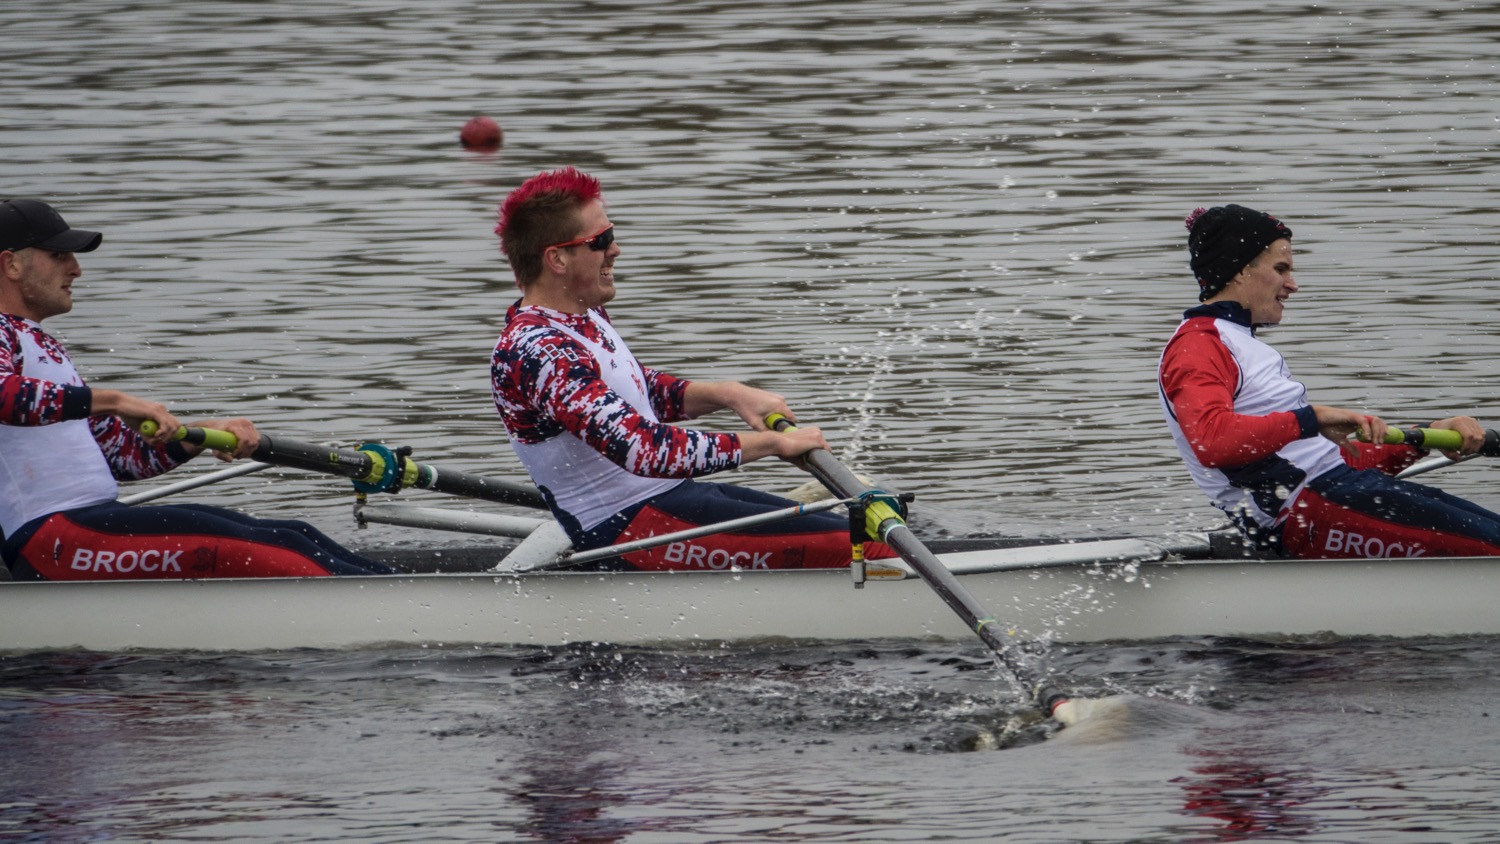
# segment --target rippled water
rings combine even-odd
[[[0,831],[19,840],[744,841],[1490,841],[1500,797],[1490,712],[1500,677],[1500,649],[1493,640],[1281,644],[1183,640],[1059,653],[1060,666],[1097,695],[1127,687],[1158,696],[1128,699],[1122,716],[1048,738],[1010,703],[984,656],[970,648],[903,644],[837,645],[768,642],[755,651],[647,651],[605,648],[534,651],[303,653],[219,657],[184,655],[13,657],[0,663],[0,718],[7,747],[0,768],[10,786],[0,804]],[[1001,752],[962,752],[996,743],[1012,745]]]
[[[513,289],[491,232],[495,202],[527,175],[571,162],[603,177],[623,251],[614,316],[642,360],[688,377],[743,379],[782,392],[860,468],[920,494],[918,511],[938,528],[1081,536],[1216,525],[1164,437],[1152,381],[1158,348],[1193,299],[1180,220],[1193,206],[1238,201],[1279,214],[1295,229],[1301,292],[1273,337],[1319,402],[1363,407],[1405,423],[1467,410],[1492,424],[1499,417],[1495,194],[1499,10],[1457,3],[1058,3],[729,2],[98,3],[75,15],[9,3],[0,18],[13,49],[4,77],[3,192],[53,199],[75,225],[105,230],[105,247],[87,256],[73,314],[51,320],[92,382],[164,399],[185,416],[250,415],[266,430],[303,438],[412,444],[421,458],[497,475],[519,472],[487,396],[486,357]],[[929,735],[1012,701],[975,655],[868,657],[819,648],[787,659],[819,666],[809,674],[762,655],[657,657],[630,654],[626,679],[535,680],[518,654],[326,654],[215,659],[178,656],[10,661],[3,714],[8,781],[22,784],[0,820],[38,840],[85,839],[115,828],[136,839],[904,840],[934,838],[1038,840],[1478,840],[1495,809],[1494,760],[1477,712],[1493,687],[1493,642],[1438,643],[1441,688],[1402,644],[1349,647],[1297,671],[1250,672],[1242,694],[1201,697],[1204,670],[1187,646],[1089,651],[1090,661],[1151,660],[1153,677],[1085,662],[1070,667],[1081,683],[1118,670],[1121,684],[1194,704],[1148,738],[1098,746],[1054,742],[995,754],[930,753]],[[202,493],[201,500],[315,520],[339,538],[366,544],[464,541],[383,527],[356,534],[340,486],[322,478],[261,476]],[[507,131],[498,155],[462,151],[456,130],[476,113],[492,114]],[[1445,488],[1500,507],[1483,467],[1442,474]],[[802,481],[790,467],[754,465],[738,481],[776,490]],[[827,713],[870,701],[878,724]]]

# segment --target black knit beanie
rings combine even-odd
[[[1235,204],[1196,209],[1184,220],[1189,233],[1190,266],[1200,286],[1199,300],[1204,301],[1216,295],[1247,265],[1276,240],[1292,238],[1292,230],[1271,215]]]

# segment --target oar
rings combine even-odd
[[[501,503],[544,509],[548,506],[540,491],[529,485],[454,471],[416,462],[379,444],[363,444],[357,450],[317,445],[262,433],[258,447],[251,456],[252,460],[350,478],[360,492],[396,492],[405,488],[417,488]],[[219,451],[233,452],[239,443],[233,433],[215,429],[183,426],[172,438]],[[140,432],[150,437],[156,431],[155,423],[148,420],[141,424]]]
[[[1404,444],[1426,449],[1447,450],[1456,450],[1462,446],[1462,436],[1456,431],[1447,429],[1425,428],[1412,428],[1410,429],[1388,429],[1384,440],[1385,444]],[[1484,443],[1476,454],[1491,457],[1500,456],[1500,432],[1489,428],[1485,433]]]
[[[1037,675],[1019,660],[999,631],[999,625],[937,557],[931,553],[906,525],[903,517],[891,503],[891,497],[869,487],[825,449],[816,449],[803,455],[803,462],[809,472],[840,498],[862,500],[867,533],[895,550],[937,594],[991,649],[1016,678],[1032,689],[1035,702],[1044,713],[1065,724],[1075,723],[1080,716],[1071,700],[1046,678]],[[773,414],[766,419],[767,426],[778,431],[792,431],[796,427],[782,414]]]

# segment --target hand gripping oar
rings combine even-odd
[[[991,649],[1017,679],[1032,689],[1035,702],[1044,713],[1066,724],[1075,722],[1067,708],[1072,702],[1046,678],[1038,676],[1018,659],[1011,646],[1000,634],[999,625],[937,557],[913,534],[896,508],[890,505],[891,497],[870,488],[825,449],[816,449],[801,456],[806,468],[833,493],[841,498],[862,499],[867,536],[888,545],[898,553],[938,595]],[[768,427],[778,431],[794,430],[795,426],[782,414],[773,414],[766,419]]]
[[[528,485],[443,469],[411,460],[403,451],[395,452],[380,444],[363,444],[357,450],[311,444],[262,433],[258,447],[250,458],[259,462],[291,467],[350,478],[359,492],[397,492],[406,488],[418,488],[501,503],[544,509],[548,506],[539,490]],[[233,433],[215,429],[183,426],[172,438],[219,451],[233,452],[239,443]],[[141,433],[149,437],[156,432],[156,424],[148,419],[140,427]]]

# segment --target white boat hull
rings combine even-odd
[[[875,581],[855,590],[847,570],[782,572],[422,574],[383,577],[0,584],[0,651],[31,651],[72,648],[106,651],[156,649],[223,651],[381,646],[556,645],[585,642],[671,645],[784,637],[838,640],[886,638],[961,638],[973,635],[921,580]],[[1214,561],[1050,565],[960,575],[960,581],[1019,641],[1083,642],[1206,635],[1260,638],[1319,635],[1400,637],[1500,633],[1500,560],[1462,559],[1322,561]],[[953,569],[961,571],[985,551],[943,556]]]

